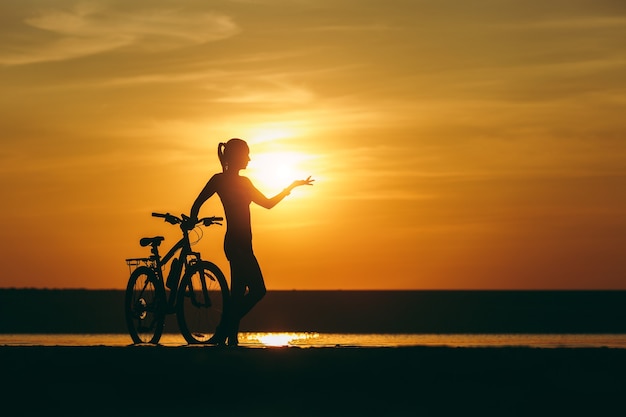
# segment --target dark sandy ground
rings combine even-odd
[[[137,346],[119,347],[28,347],[0,346],[0,366],[3,382],[0,394],[3,416],[70,416],[194,416],[481,416],[488,415],[509,416],[624,415],[626,408],[626,349],[458,348],[430,347],[368,348],[240,348]]]

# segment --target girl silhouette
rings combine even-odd
[[[303,185],[313,185],[313,180],[309,177],[305,180],[295,181],[274,197],[268,198],[259,191],[248,178],[239,175],[239,171],[246,168],[250,159],[248,145],[243,139],[234,138],[218,145],[218,155],[223,171],[212,176],[193,204],[190,214],[191,219],[196,219],[203,203],[217,192],[224,209],[227,226],[224,242],[224,252],[230,264],[231,276],[231,314],[223,320],[209,343],[220,344],[237,345],[240,320],[265,296],[266,288],[260,267],[253,252],[250,211],[250,204],[253,202],[267,209],[272,208],[287,196],[293,188]]]

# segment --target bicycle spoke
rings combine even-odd
[[[183,283],[184,289],[179,294],[177,302],[177,314],[180,330],[188,343],[207,343],[213,335],[221,321],[228,298],[228,289],[222,272],[215,265],[205,261],[200,261],[189,269],[184,278]]]
[[[159,286],[153,271],[147,267],[139,267],[131,275],[126,292],[126,321],[129,332],[134,343],[158,343],[162,330],[164,319],[162,308],[164,305],[164,293]]]

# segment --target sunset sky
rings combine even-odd
[[[267,196],[275,195],[293,180],[314,176],[315,186],[298,188],[273,210],[252,207],[254,244],[269,290],[313,289],[626,289],[626,2],[614,0],[476,1],[379,0],[85,1],[3,0],[0,4],[0,227],[3,244],[0,287],[124,289],[129,271],[123,259],[148,255],[137,243],[142,236],[165,235],[164,249],[177,241],[178,229],[150,216],[153,211],[186,213],[210,176],[221,169],[216,155],[217,143],[236,136],[248,141],[252,153],[248,175]],[[194,248],[229,271],[221,246],[225,227],[210,227]],[[222,215],[220,200],[216,196],[205,204],[200,215]]]

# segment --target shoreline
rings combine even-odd
[[[416,415],[455,415],[459,413],[502,415],[562,415],[563,411],[597,413],[621,407],[626,371],[626,350],[607,348],[537,348],[515,347],[473,348],[429,347],[307,347],[226,348],[202,346],[167,347],[163,346],[137,346],[117,347],[95,346],[0,346],[0,365],[7,383],[0,398],[17,415],[39,415],[43,412],[57,411],[67,415],[181,415],[186,414],[243,416]]]
[[[274,333],[242,332],[240,336],[241,346],[250,348],[261,347],[292,347],[309,348],[332,347],[360,347],[365,348],[388,347],[465,347],[469,348],[494,347],[578,348],[613,348],[626,349],[626,334],[342,334],[307,332],[278,332]],[[133,346],[129,334],[0,334],[0,346],[73,346],[78,347],[101,346],[118,347]],[[175,333],[163,333],[158,345],[170,347],[183,347],[187,344],[182,335]]]

